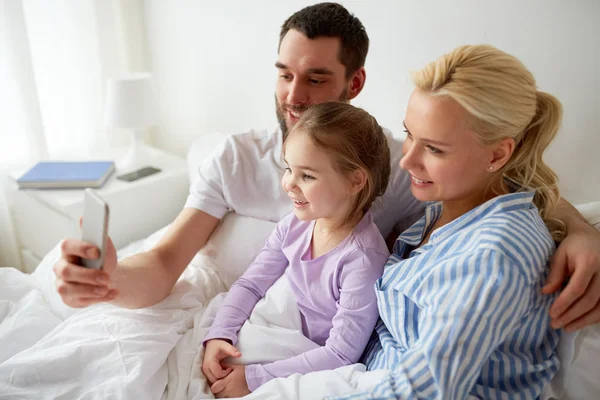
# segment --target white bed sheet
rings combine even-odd
[[[151,309],[128,310],[104,304],[80,310],[70,308],[64,305],[54,290],[52,266],[58,257],[58,246],[46,257],[33,275],[26,275],[12,269],[0,269],[0,281],[12,290],[0,293],[0,343],[10,343],[15,345],[2,347],[2,357],[0,361],[0,399],[22,399],[51,398],[56,399],[103,398],[120,399],[143,398],[161,398],[165,389],[168,377],[167,357],[185,333],[193,328],[194,317],[203,310],[210,299],[225,289],[213,268],[189,268],[178,283],[170,297]]]

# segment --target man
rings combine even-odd
[[[281,28],[275,97],[280,128],[274,132],[253,132],[229,137],[214,157],[203,164],[198,179],[193,185],[186,205],[161,241],[152,249],[117,262],[115,248],[109,240],[103,271],[80,268],[80,257],[98,256],[98,250],[89,244],[73,239],[62,241],[62,258],[54,266],[57,289],[65,303],[73,307],[83,307],[100,302],[110,301],[123,307],[132,308],[151,306],[165,298],[193,257],[205,244],[221,218],[229,211],[275,221],[291,211],[290,201],[280,189],[279,180],[283,165],[280,155],[282,138],[310,105],[328,101],[350,101],[362,91],[366,77],[364,65],[370,41],[361,22],[340,5],[332,3],[321,3],[302,9],[287,20]],[[556,252],[544,293],[551,293],[561,288],[566,276],[572,277],[550,311],[555,327],[565,326],[572,330],[600,322],[600,234],[587,224],[570,204],[562,200],[554,213],[567,223],[568,235]],[[391,139],[392,175],[387,192],[373,208],[375,221],[385,237],[409,225],[422,210],[422,206],[413,198],[410,189],[410,177],[398,167],[401,142]]]

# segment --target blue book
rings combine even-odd
[[[74,188],[97,188],[101,187],[115,170],[115,166],[113,161],[64,162],[53,161],[38,163],[17,180],[19,188],[53,189]]]

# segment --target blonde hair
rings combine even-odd
[[[555,240],[562,240],[566,231],[564,222],[549,218],[549,213],[553,209],[560,197],[557,185],[557,176],[544,162],[542,156],[544,151],[556,135],[562,119],[562,105],[554,96],[537,90],[534,77],[518,59],[489,45],[469,45],[459,47],[413,74],[412,79],[418,89],[432,95],[450,97],[464,107],[470,115],[470,128],[483,144],[493,144],[506,137],[513,138],[516,144],[515,149],[509,160],[499,171],[506,178],[516,183],[520,189],[535,189],[534,202]]]
[[[328,153],[332,158],[334,168],[344,176],[348,176],[353,172],[360,169],[366,174],[366,182],[364,187],[356,196],[344,223],[356,220],[359,215],[367,212],[377,197],[383,195],[387,187],[391,171],[390,160],[390,151],[386,137],[381,126],[377,123],[376,119],[364,110],[342,102],[328,102],[312,105],[301,117],[284,139],[283,148],[284,154],[290,137],[300,134],[305,134],[311,139],[314,145]]]

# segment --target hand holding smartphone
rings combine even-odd
[[[102,269],[104,264],[108,231],[109,208],[106,202],[93,190],[89,188],[84,190],[84,208],[81,235],[81,240],[93,244],[99,249],[100,253],[99,257],[95,260],[82,258],[82,266],[95,269]]]

